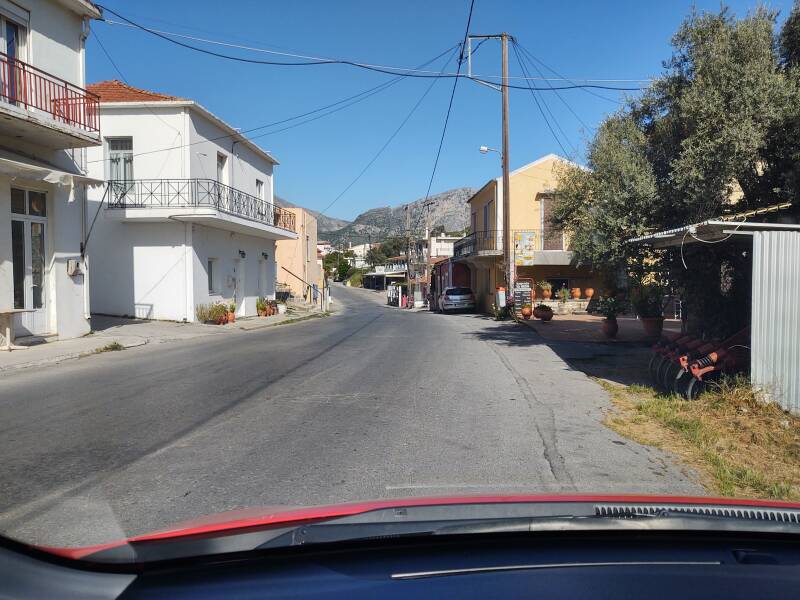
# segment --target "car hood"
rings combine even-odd
[[[259,507],[223,512],[179,523],[167,528],[101,545],[81,547],[63,547],[33,546],[37,550],[72,559],[86,559],[114,549],[134,547],[141,544],[179,542],[202,539],[206,540],[273,529],[287,529],[342,518],[364,516],[387,510],[436,508],[446,512],[457,507],[493,507],[496,515],[498,505],[556,505],[560,514],[571,515],[570,506],[584,506],[588,504],[631,506],[713,506],[764,509],[787,509],[800,510],[800,503],[764,500],[679,496],[647,495],[556,494],[552,495],[486,495],[431,497],[419,497],[358,502],[306,507],[273,506]]]

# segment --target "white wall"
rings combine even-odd
[[[117,137],[132,137],[134,160],[133,167],[135,179],[181,179],[189,177],[185,158],[186,154],[185,149],[177,147],[184,145],[189,136],[186,130],[185,107],[168,105],[161,107],[116,107],[105,103],[101,107],[101,131],[104,145],[87,149],[88,169],[89,176],[105,180],[109,178],[107,155],[107,139]],[[160,151],[167,148],[171,150]]]
[[[240,142],[235,143],[230,137],[212,141],[229,133],[194,110],[190,114],[190,132],[192,146],[190,156],[190,177],[199,178],[216,179],[217,152],[222,153],[227,157],[228,185],[257,197],[256,180],[264,181],[264,194],[266,202],[273,202],[273,166],[271,162],[258,155],[245,144]]]
[[[194,263],[193,273],[194,281],[194,288],[193,292],[195,305],[222,301],[228,303],[232,302],[236,292],[235,288],[237,260],[240,268],[244,269],[244,288],[239,296],[240,300],[236,313],[241,316],[251,316],[256,314],[256,300],[261,294],[273,300],[275,296],[276,267],[275,260],[275,241],[196,225],[193,233]],[[217,294],[209,295],[206,265],[209,258],[216,259],[214,264],[215,278],[218,283]],[[260,290],[260,263],[265,260],[261,254],[266,252],[266,278],[263,282],[265,290]],[[239,250],[243,250],[246,255],[244,259],[240,258]]]

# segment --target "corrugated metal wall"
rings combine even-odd
[[[753,233],[752,321],[751,372],[752,382],[763,389],[786,409],[800,414],[800,231],[765,231]]]

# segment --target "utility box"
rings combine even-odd
[[[67,274],[70,276],[76,276],[82,274],[80,259],[67,259]]]
[[[506,291],[504,287],[496,287],[496,296],[495,305],[499,308],[506,308]]]

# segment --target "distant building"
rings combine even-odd
[[[335,250],[331,242],[324,240],[317,240],[317,251],[321,256],[325,256],[329,254]]]
[[[317,250],[319,243],[317,239],[317,220],[309,211],[299,207],[285,209],[295,215],[295,224],[298,235],[297,239],[276,241],[277,278],[279,282],[287,283],[295,297],[301,297],[310,302],[317,302],[323,283],[323,272],[321,266],[321,261],[317,261]]]

